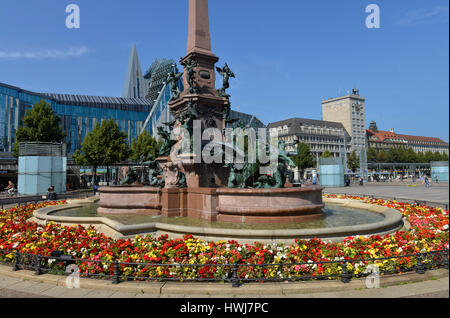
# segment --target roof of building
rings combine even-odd
[[[81,95],[65,94],[43,93],[38,93],[25,90],[18,87],[2,83],[0,83],[0,86],[16,90],[27,94],[34,95],[51,100],[61,104],[79,106],[102,107],[107,107],[122,108],[126,110],[130,107],[135,107],[138,106],[135,111],[148,112],[150,111],[151,100],[142,98],[125,98],[117,97],[95,96]]]
[[[376,131],[376,132],[370,129],[366,129],[369,136],[376,138],[375,140],[371,140],[371,141],[378,142],[384,142],[388,140],[393,143],[405,143],[406,141],[394,132],[388,131],[382,131],[380,130]]]
[[[142,98],[130,98],[114,97],[96,96],[78,95],[64,94],[44,93],[43,95],[48,97],[53,100],[57,101],[59,103],[67,105],[85,105],[87,106],[99,104],[112,105],[139,106],[150,106],[150,100]]]
[[[269,123],[267,127],[272,128],[287,125],[290,129],[290,133],[301,133],[300,127],[303,126],[308,125],[322,127],[332,128],[339,129],[343,129],[348,136],[348,133],[344,127],[342,123],[326,121],[310,119],[300,118],[291,118],[285,120],[272,123]]]
[[[231,110],[230,114],[230,118],[233,119],[239,119],[247,125],[249,125],[254,128],[264,128],[266,127],[263,122],[259,120],[256,116],[253,115],[240,112]],[[235,122],[234,124],[233,122],[232,128],[235,128],[239,126],[239,122]]]
[[[446,144],[448,145],[448,143],[444,141],[439,138],[433,137],[416,136],[410,135],[399,134],[397,135],[409,141],[417,141],[430,142]]]
[[[372,137],[376,137],[378,139],[370,141],[377,142],[384,142],[388,140],[393,143],[404,143],[412,141],[426,142],[430,142],[439,143],[445,145],[449,144],[439,138],[408,135],[400,134],[390,131],[383,131],[379,130],[376,132],[370,129],[366,129],[367,133]]]

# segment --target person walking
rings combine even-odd
[[[429,188],[430,186],[429,181],[427,176],[425,176],[425,182],[426,188]]]
[[[435,182],[438,183],[438,176],[436,174],[435,178]]]

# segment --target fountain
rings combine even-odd
[[[35,212],[34,218],[37,223],[52,221],[68,225],[74,224],[93,225],[101,232],[114,237],[128,237],[138,234],[169,234],[174,237],[190,234],[206,239],[237,239],[243,241],[291,241],[295,239],[316,237],[334,239],[341,239],[349,235],[366,234],[383,234],[395,231],[403,226],[401,213],[392,209],[343,200],[323,199],[321,186],[294,187],[290,184],[288,166],[294,166],[282,142],[268,145],[258,143],[257,148],[271,160],[264,163],[259,156],[254,162],[250,160],[249,152],[242,148],[236,147],[227,134],[229,127],[234,121],[230,119],[230,96],[227,92],[230,78],[236,77],[227,64],[221,68],[215,66],[219,59],[211,52],[207,0],[189,0],[189,33],[187,55],[179,61],[184,67],[184,91],[180,92],[175,84],[182,74],[169,74],[168,81],[172,89],[172,98],[168,104],[174,120],[165,124],[168,129],[158,128],[159,136],[162,142],[158,158],[150,158],[145,162],[148,172],[147,185],[143,185],[137,172],[130,169],[119,187],[101,187],[97,212],[82,216],[76,209],[82,209],[83,205],[73,204],[66,206],[45,208]],[[210,154],[213,149],[215,157],[222,159],[228,153],[245,158],[243,162],[204,160],[204,154]],[[344,221],[330,226],[325,223],[331,219],[328,206],[324,211],[324,203],[335,205],[331,208]],[[223,88],[215,89],[216,70],[223,78]],[[361,211],[368,213],[361,222],[350,222],[358,217]],[[200,135],[213,131],[212,140]]]
[[[170,111],[175,119],[170,123],[166,123],[168,132],[159,126],[158,133],[163,142],[160,152],[160,157],[148,162],[157,162],[161,173],[160,178],[164,180],[164,186],[158,187],[104,187],[99,189],[100,199],[98,212],[103,214],[144,213],[169,217],[189,216],[211,221],[222,221],[244,223],[285,223],[322,217],[322,188],[317,186],[297,188],[286,187],[287,165],[293,165],[284,150],[284,144],[279,150],[278,166],[272,176],[259,176],[260,164],[246,162],[240,166],[234,164],[206,163],[194,158],[204,153],[206,143],[200,143],[198,152],[179,153],[185,138],[182,133],[176,141],[170,133],[184,128],[195,139],[194,120],[202,132],[210,128],[221,132],[220,141],[225,145],[225,137],[223,133],[229,124],[230,96],[226,91],[229,86],[229,80],[235,76],[227,64],[221,68],[215,66],[219,59],[211,51],[207,0],[190,0],[188,45],[187,55],[179,61],[184,67],[184,91],[179,93],[176,82],[182,74],[169,74],[168,81],[172,88],[172,98],[169,103]],[[216,70],[223,78],[223,88],[215,89]]]

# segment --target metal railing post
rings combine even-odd
[[[36,255],[36,262],[35,271],[35,275],[39,275],[43,274],[41,272],[41,255]]]
[[[444,268],[448,270],[449,268],[448,250],[446,250],[442,253],[444,254],[443,257],[444,255],[444,260],[443,262]]]
[[[425,274],[425,268],[423,264],[422,258],[422,254],[420,253],[418,254],[417,255],[417,260],[416,273],[421,274]]]
[[[13,269],[11,270],[16,271],[18,271],[20,269],[19,266],[20,258],[19,258],[20,256],[18,251],[16,251],[13,265]]]
[[[240,285],[238,275],[238,265],[236,262],[233,268],[232,279],[231,278],[232,283],[232,287],[236,288],[240,287]]]
[[[115,284],[119,284],[120,283],[119,274],[119,264],[117,260],[114,263],[114,271],[113,282],[111,283]]]
[[[344,283],[350,283],[350,280],[351,276],[352,275],[348,274],[347,267],[347,262],[345,261],[343,262],[342,263],[342,276],[341,281]]]

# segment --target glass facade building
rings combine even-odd
[[[61,119],[62,128],[67,134],[64,141],[67,146],[67,152],[71,154],[80,148],[85,137],[94,127],[97,122],[101,123],[103,120],[114,119],[119,128],[127,134],[129,143],[138,136],[150,111],[152,102],[146,99],[106,97],[75,95],[56,94],[36,93],[28,91],[9,85],[0,83],[0,152],[11,152],[15,138],[15,130],[22,125],[22,119],[27,109],[31,109],[33,105],[43,100],[50,104],[53,110]]]

